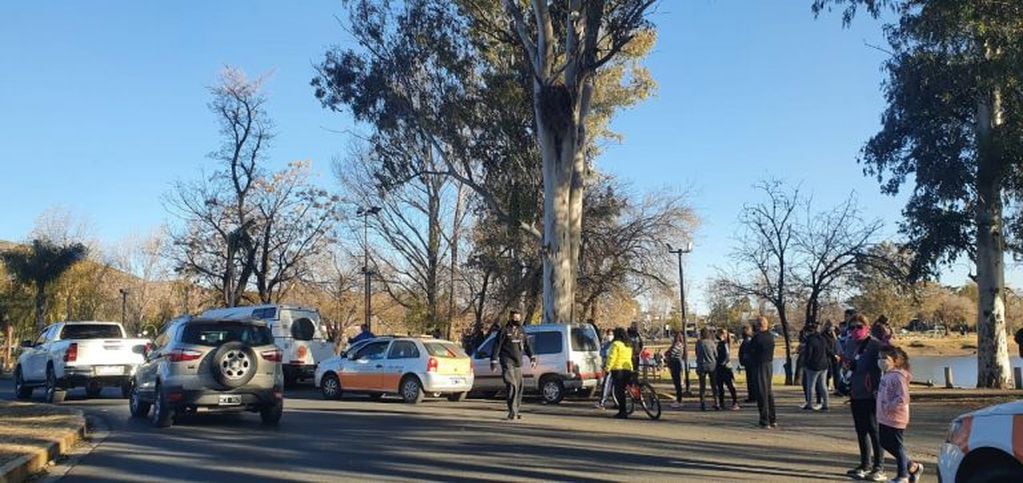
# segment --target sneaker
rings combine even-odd
[[[813,409],[812,408],[809,404],[805,404],[801,406],[802,411],[803,410],[807,410],[806,411]]]
[[[829,411],[829,407],[827,406],[821,406],[819,410],[822,411]]]
[[[734,404],[730,407],[730,410],[734,410],[733,411],[742,409],[741,408],[740,405],[736,403],[732,403]]]
[[[682,409],[683,407],[684,406],[680,403],[678,402],[674,402],[669,406],[673,409]]]
[[[918,462],[914,462],[916,466],[916,471],[910,471],[910,473],[908,481],[911,483],[915,483],[919,480],[922,475],[924,471],[924,466]]]
[[[771,423],[769,426],[770,429],[779,429],[779,427],[777,423]]]
[[[863,479],[867,481],[878,482],[888,481],[887,475],[880,469],[874,469],[866,475]]]
[[[604,403],[598,401],[595,405],[594,407],[598,409],[605,409],[605,407]]]
[[[855,479],[861,480],[865,478],[869,473],[867,469],[862,467],[858,467],[853,469],[846,472],[847,475]]]
[[[821,410],[823,406],[818,404],[819,405],[815,405],[811,408],[815,411],[819,411]]]
[[[720,411],[722,408],[719,406],[715,404],[713,407],[713,410],[716,411]]]

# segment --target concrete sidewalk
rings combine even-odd
[[[46,404],[0,401],[0,482],[16,482],[23,481],[40,471],[50,462],[65,454],[85,436],[86,423],[81,410]]]

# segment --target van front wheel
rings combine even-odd
[[[564,397],[564,385],[561,379],[556,376],[547,376],[542,379],[540,388],[543,401],[546,404],[557,404],[561,402]]]

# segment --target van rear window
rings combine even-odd
[[[430,355],[435,357],[448,358],[458,358],[467,357],[467,356],[462,349],[453,343],[437,342],[424,342],[423,344]]]
[[[532,348],[536,355],[555,354],[562,352],[563,348],[563,338],[561,332],[553,331],[546,331],[542,332],[538,332],[534,334],[530,334]]]
[[[595,352],[599,351],[599,344],[598,337],[592,327],[587,326],[581,327],[572,327],[570,333],[571,345],[573,351],[582,352]]]

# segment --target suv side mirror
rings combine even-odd
[[[31,348],[35,346],[34,342],[30,340],[25,340],[21,341],[20,346],[22,348]]]
[[[132,352],[135,354],[146,356],[148,352],[148,345],[144,344],[140,344],[132,347]]]

